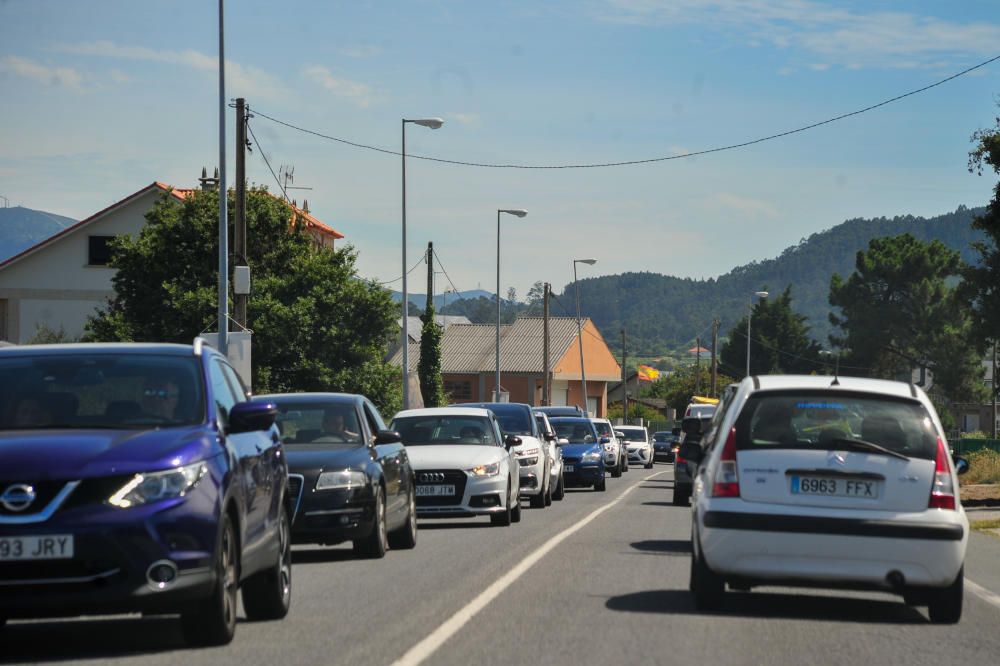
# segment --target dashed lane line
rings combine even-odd
[[[567,538],[587,525],[600,515],[618,504],[634,489],[648,480],[664,473],[661,471],[642,478],[627,488],[614,500],[600,507],[575,524],[556,534],[507,573],[498,579],[452,616],[394,662],[392,666],[417,666],[427,659],[455,634],[477,614],[537,563],[542,558]]]

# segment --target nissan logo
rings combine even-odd
[[[25,510],[33,503],[36,498],[36,493],[32,486],[25,484],[15,484],[7,487],[0,497],[0,504],[6,509],[11,512],[20,512]]]
[[[445,473],[441,472],[423,472],[418,475],[418,480],[422,483],[443,483],[445,480]]]

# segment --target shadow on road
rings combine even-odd
[[[652,502],[643,502],[642,505],[645,506],[666,506],[671,507],[675,506],[672,502],[668,502],[654,501]]]
[[[428,530],[466,529],[468,528],[493,528],[492,523],[488,521],[464,522],[419,522],[418,527],[419,531]]]
[[[630,543],[632,548],[645,552],[660,553],[672,555],[690,554],[691,550],[691,545],[690,540],[645,540]]]
[[[353,549],[348,544],[347,548],[339,547],[318,547],[306,550],[297,548],[293,550],[293,564],[311,564],[353,560],[362,558],[354,553]]]
[[[651,590],[608,598],[605,606],[611,610],[642,613],[681,614],[698,614],[728,616],[745,616],[763,618],[777,618],[790,620],[827,621],[872,624],[927,624],[928,620],[917,610],[902,603],[878,599],[842,598],[802,594],[790,594],[759,592],[726,592],[722,610],[711,613],[699,613],[695,608],[690,593],[686,590]]]
[[[116,618],[110,618],[33,621],[29,623],[12,622],[0,631],[0,663],[52,661],[74,661],[88,658],[93,659],[134,656],[167,651],[187,649],[178,619],[165,617],[143,618]],[[248,631],[244,623],[243,631]],[[236,640],[239,640],[239,627]]]

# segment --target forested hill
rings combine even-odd
[[[42,240],[62,230],[77,221],[70,218],[41,211],[17,206],[13,207],[0,208],[0,262],[28,248]]]
[[[793,309],[808,316],[814,338],[825,344],[830,331],[828,295],[831,276],[836,272],[846,277],[853,271],[857,250],[866,249],[870,239],[908,233],[924,241],[936,239],[961,252],[965,262],[975,261],[970,244],[982,236],[971,229],[971,220],[985,209],[960,206],[956,211],[929,219],[911,216],[850,220],[804,239],[775,258],[740,266],[715,279],[695,280],[644,272],[584,279],[580,281],[582,313],[591,317],[613,349],[619,348],[621,328],[626,328],[631,352],[643,355],[656,355],[692,343],[696,336],[701,336],[703,346],[709,346],[712,318],[721,319],[720,335],[725,336],[745,314],[753,291],[764,289],[777,293],[792,285]],[[568,283],[553,309],[553,314],[575,314],[574,286]]]

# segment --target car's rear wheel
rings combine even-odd
[[[560,501],[565,497],[565,489],[563,473],[561,471],[560,473],[555,491],[552,496],[553,500]]]
[[[395,530],[388,535],[389,546],[393,549],[411,549],[415,547],[417,542],[417,522],[415,496],[415,489],[411,486],[408,503],[408,513],[406,521],[403,526]]]
[[[503,512],[494,513],[490,515],[491,524],[495,526],[509,526],[512,521],[512,502],[510,485],[508,485],[507,494],[507,500],[505,508]]]
[[[217,546],[214,566],[216,577],[216,583],[211,596],[180,616],[184,637],[189,644],[200,646],[224,645],[231,642],[235,632],[238,582],[239,581],[237,539],[233,524],[228,514],[223,514],[219,540]]]
[[[700,548],[692,548],[689,588],[693,595],[696,608],[703,611],[718,610],[722,606],[725,585],[724,579],[713,572],[706,564]]]
[[[244,609],[249,620],[277,620],[285,617],[289,610],[291,601],[292,561],[290,518],[286,510],[282,508],[279,519],[279,552],[274,566],[253,576],[245,581],[242,587],[242,596]]]
[[[371,559],[383,558],[388,548],[388,540],[386,527],[385,504],[384,490],[380,486],[377,488],[372,529],[369,535],[353,542],[353,547],[356,554]]]
[[[932,592],[928,604],[928,614],[932,623],[939,624],[954,624],[960,620],[962,613],[964,586],[964,566],[959,572],[954,582],[947,587]]]

